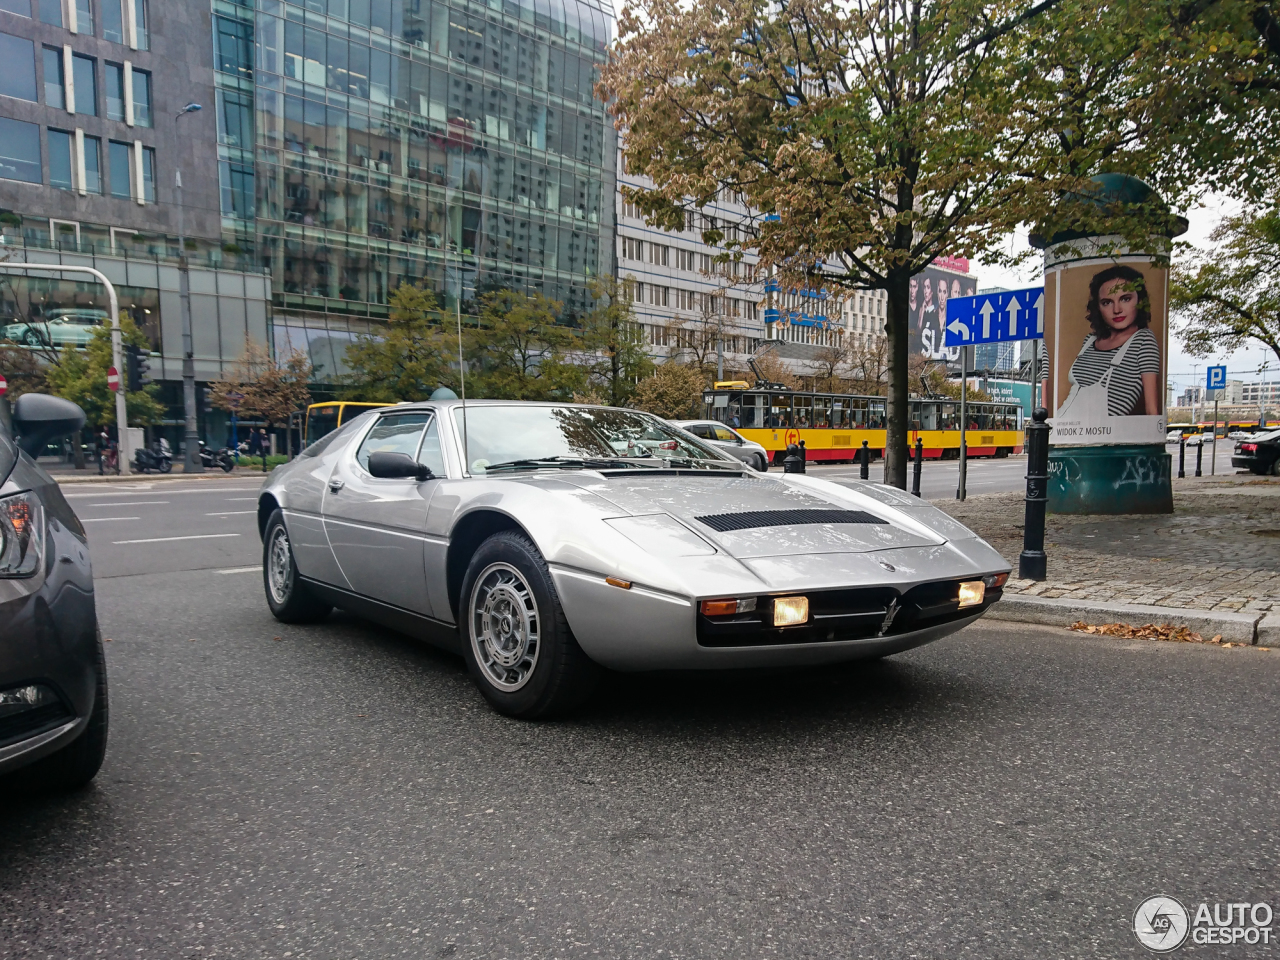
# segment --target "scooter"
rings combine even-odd
[[[225,472],[229,473],[235,468],[235,462],[230,452],[225,447],[216,451],[211,451],[203,441],[199,441],[199,454],[202,465],[206,468],[220,467]]]
[[[172,462],[171,457],[155,450],[149,450],[144,447],[139,447],[135,453],[135,462],[133,466],[134,472],[147,473],[154,471],[164,474],[170,473],[172,469]]]

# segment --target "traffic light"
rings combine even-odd
[[[133,345],[125,345],[125,355],[127,378],[127,390],[132,391],[139,391],[151,384],[152,380],[149,376],[149,352],[144,352],[143,348]]]

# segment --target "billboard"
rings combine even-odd
[[[1050,399],[1051,444],[1071,446],[1114,444],[1163,444],[1166,432],[1165,389],[1168,349],[1167,268],[1157,266],[1146,256],[1069,262],[1046,270],[1045,299],[1046,303],[1044,396]]]
[[[1015,403],[1020,405],[1026,418],[1030,420],[1032,413],[1032,383],[1023,381],[1003,380],[983,380],[978,383],[991,397],[994,402],[1009,403]]]
[[[946,304],[952,297],[973,296],[977,288],[977,278],[967,274],[960,274],[933,265],[909,280],[909,312],[910,352],[930,359],[951,363],[959,363],[960,348],[945,346]]]

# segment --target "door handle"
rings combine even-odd
[[[345,485],[345,481],[335,478],[328,480],[328,486],[331,491],[335,493],[339,492]]]

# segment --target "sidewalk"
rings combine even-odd
[[[1206,636],[1222,634],[1225,639],[1280,645],[1280,479],[1236,475],[1173,480],[1175,514],[1096,517],[1049,515],[1046,526],[1047,581],[1009,580],[1004,599],[991,613],[998,618],[1067,625],[1079,619],[1091,624],[1114,622],[1185,625]],[[979,533],[1010,562],[1016,575],[1022,545],[1024,502],[1020,492],[974,496],[962,503],[942,499],[933,503]]]
[[[166,480],[184,480],[194,482],[211,479],[233,477],[251,477],[264,478],[260,463],[252,468],[241,466],[228,473],[220,469],[207,469],[201,474],[185,474],[179,464],[170,474],[152,473],[148,474],[132,473],[126,470],[119,475],[110,474],[98,475],[96,463],[91,463],[83,470],[77,470],[69,464],[41,459],[38,465],[51,475],[60,485],[84,483],[109,483]]]

